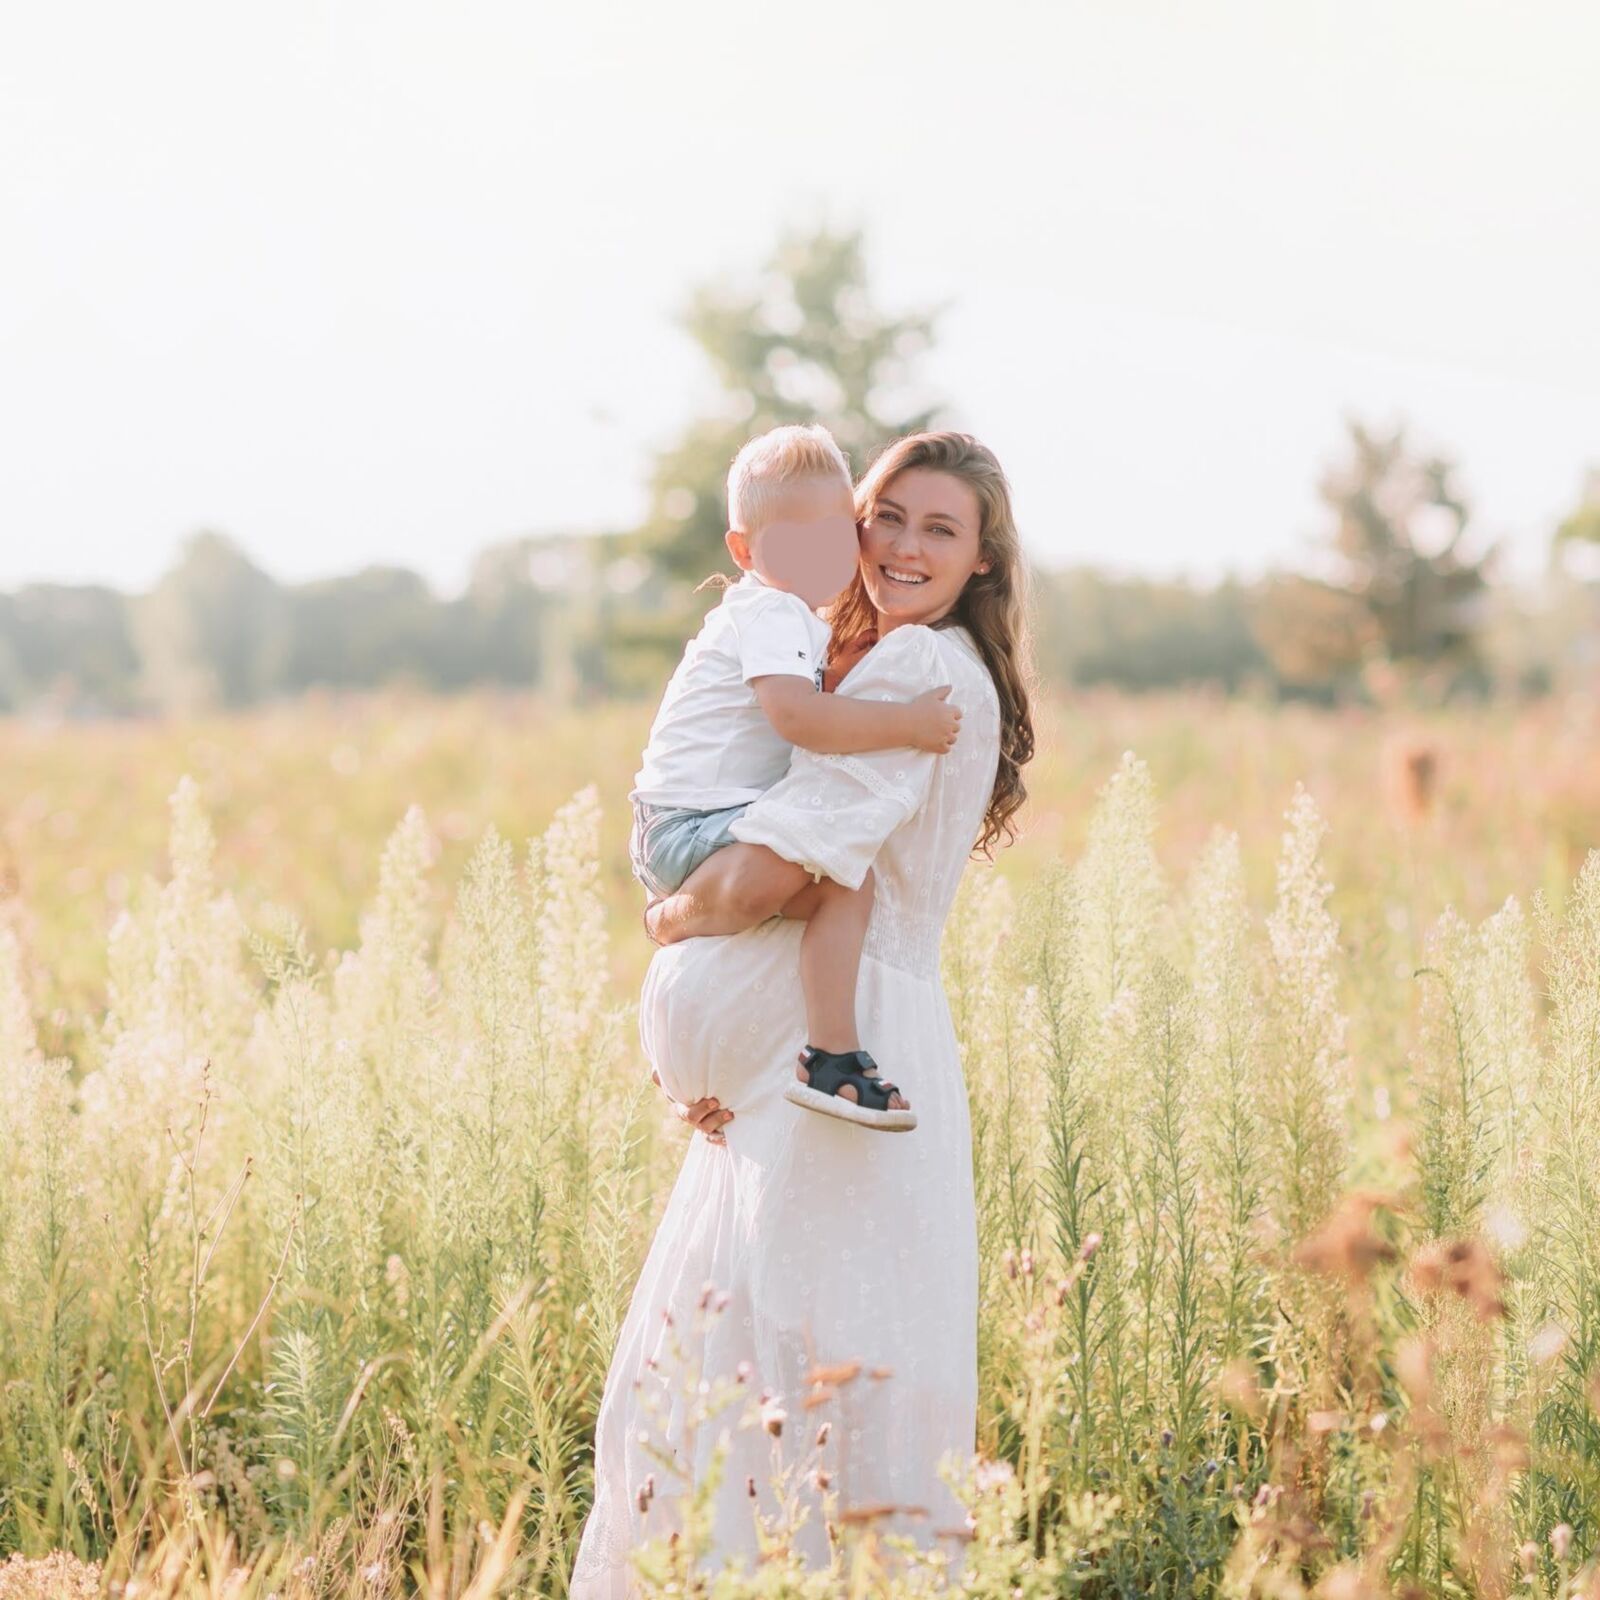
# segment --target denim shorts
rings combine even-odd
[[[651,896],[658,898],[675,892],[688,876],[715,851],[735,842],[728,828],[748,807],[749,802],[723,809],[707,811],[655,805],[635,800],[628,852],[633,873]]]

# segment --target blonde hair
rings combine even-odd
[[[727,479],[728,528],[753,536],[772,518],[784,487],[809,480],[837,478],[844,493],[850,493],[851,477],[847,460],[826,427],[793,424],[776,427],[747,441],[734,458]]]
[[[1034,756],[1035,742],[1030,703],[1033,669],[1029,621],[1030,580],[1011,504],[1010,486],[994,454],[970,435],[956,432],[931,432],[906,436],[890,444],[874,461],[855,489],[857,520],[871,519],[879,496],[899,473],[916,467],[954,475],[972,487],[980,505],[979,549],[988,570],[971,574],[950,612],[930,625],[935,628],[957,625],[966,628],[991,674],[1000,705],[1000,748],[998,769],[976,848],[992,858],[995,845],[1015,839],[1014,817],[1027,797],[1020,770]],[[826,613],[832,630],[831,652],[840,653],[876,629],[877,618],[859,569],[848,588]]]

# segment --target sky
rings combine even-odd
[[[149,586],[196,529],[223,530],[281,580],[400,562],[453,592],[482,545],[527,533],[626,527],[642,513],[649,458],[713,397],[706,366],[675,320],[694,284],[752,277],[785,227],[862,227],[874,299],[888,312],[945,305],[922,376],[949,423],[984,438],[1007,467],[1025,540],[1039,562],[1208,579],[1304,562],[1325,522],[1314,487],[1354,415],[1458,459],[1482,537],[1502,540],[1510,571],[1532,572],[1600,457],[1600,13],[1586,0],[1170,0],[918,0],[560,4],[537,0],[278,0],[272,5],[63,3],[5,8],[0,35],[0,589],[39,579]]]

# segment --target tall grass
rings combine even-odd
[[[1177,889],[1160,864],[1161,811],[1146,764],[1126,754],[1101,790],[1080,851],[1016,884],[974,867],[947,932],[944,972],[971,1095],[980,1252],[980,1457],[947,1465],[970,1510],[962,1562],[878,1539],[873,1509],[830,1500],[834,1566],[805,1571],[781,1518],[763,1529],[763,1564],[714,1592],[738,1595],[1568,1595],[1594,1579],[1600,1501],[1600,854],[1591,855],[1561,906],[1510,902],[1478,925],[1447,909],[1405,968],[1355,950],[1332,911],[1328,827],[1306,789],[1287,798],[1271,895],[1253,899],[1240,837],[1216,829]],[[598,794],[583,790],[522,845],[486,830],[451,883],[439,882],[440,837],[420,808],[394,826],[349,950],[326,953],[287,909],[242,910],[220,884],[213,827],[187,781],[171,795],[167,871],[134,889],[108,933],[106,1002],[68,1059],[49,1059],[38,997],[50,990],[18,916],[0,931],[0,1547],[29,1557],[0,1571],[0,1594],[134,1581],[148,1594],[561,1594],[589,1494],[589,1443],[609,1355],[683,1136],[648,1083],[610,977]],[[704,1485],[663,1485],[639,1579],[645,1593],[706,1593]],[[686,1413],[770,1430],[776,1418],[715,1385],[686,1397]],[[826,1434],[828,1398],[867,1376],[831,1368],[787,1424]],[[1391,1053],[1352,1060],[1356,1038]]]

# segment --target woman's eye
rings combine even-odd
[[[945,534],[954,537],[954,531],[945,525],[933,525],[932,531]]]

